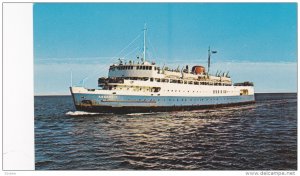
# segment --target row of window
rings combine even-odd
[[[114,71],[115,69],[120,70],[134,70],[132,69],[136,68],[136,70],[152,70],[152,66],[114,66],[116,67],[112,66],[111,65],[110,70]],[[159,68],[155,67],[154,66],[154,70],[156,70]]]
[[[149,89],[151,88],[145,88],[131,87],[131,90],[136,91],[150,92],[148,91],[153,92],[159,92],[160,90],[160,88],[156,87]],[[104,87],[104,89],[113,90],[130,90],[130,88],[128,87],[122,87],[111,86],[107,87]]]
[[[213,90],[213,94],[218,94],[227,93],[229,91],[223,90]]]
[[[197,102],[202,101],[212,101],[219,100],[217,101],[222,100],[233,100],[238,98],[240,97],[235,98],[231,97],[219,97],[217,98],[169,98],[153,99],[126,99],[129,101],[145,101],[143,102],[150,101],[148,102],[155,101],[159,101],[157,102],[162,101],[199,101]]]
[[[182,90],[184,91],[178,90],[163,90],[166,92],[184,92],[191,93],[189,92],[194,93],[201,93],[201,91],[190,91]],[[213,94],[216,94],[216,92],[220,93],[224,92],[222,93],[231,93],[229,92],[233,93],[234,91],[219,90],[213,90]],[[202,91],[202,93],[206,93],[210,91]]]
[[[139,70],[152,70],[152,66],[137,66],[136,69]]]
[[[152,82],[155,80],[156,82],[171,83],[185,84],[196,85],[212,85],[227,86],[231,86],[231,84],[229,83],[220,82],[216,83],[205,81],[191,81],[185,80],[171,79],[167,79],[161,78],[163,79],[157,78],[150,78],[151,83]]]
[[[231,83],[227,82],[218,82],[200,81],[194,81],[188,80],[176,79],[158,78],[150,78],[150,82],[154,82],[171,83],[185,84],[196,85],[206,85],[223,86],[231,86]],[[133,80],[144,81],[148,81],[149,79],[149,77],[119,77],[120,80]]]
[[[160,90],[160,88],[145,88],[131,87],[131,90],[136,91],[142,91],[159,92]],[[190,90],[192,91],[186,90],[164,90],[164,92],[181,92],[186,93],[184,92],[189,93],[207,93],[210,91],[200,91],[192,90],[194,91]],[[109,86],[108,89],[111,90],[130,90],[130,88],[128,87],[121,87],[113,86]],[[219,90],[213,90],[213,94],[219,94],[223,93],[224,94],[228,93],[232,93],[235,91]]]
[[[114,70],[114,68],[118,69],[119,70],[132,70],[133,68],[133,66],[119,66],[111,68]]]

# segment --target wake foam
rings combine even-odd
[[[151,112],[147,113],[130,113],[125,115],[134,116],[147,115],[151,115],[159,113],[157,112]]]
[[[77,116],[92,115],[97,115],[101,113],[98,113],[89,112],[81,111],[73,111],[75,112],[70,111],[68,112],[64,115],[71,116]]]

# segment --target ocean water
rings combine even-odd
[[[75,112],[71,96],[41,96],[35,97],[35,164],[37,170],[271,170],[297,170],[297,94],[256,94],[256,103],[249,105],[191,111],[117,115],[113,114],[94,114]]]

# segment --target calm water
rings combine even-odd
[[[121,115],[105,114],[78,116],[67,116],[66,112],[75,111],[72,100],[70,96],[45,97],[35,97],[35,149],[36,169],[41,170],[51,169],[56,170],[90,170],[94,169],[101,170],[179,170],[183,169],[208,170],[265,170],[269,169],[276,170],[297,170],[297,94],[259,94],[255,96],[258,103],[244,106],[193,111],[146,114],[133,114]]]

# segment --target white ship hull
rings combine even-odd
[[[143,112],[149,112],[183,110],[191,110],[212,107],[227,106],[251,103],[255,102],[253,86],[214,86],[186,85],[185,89],[176,84],[163,88],[160,92],[156,93],[152,92],[142,92],[140,91],[134,92],[130,90],[106,90],[88,89],[81,87],[70,87],[76,109],[78,110],[94,112],[111,112],[120,113]],[[242,90],[246,89],[248,90],[248,95],[240,95]]]

